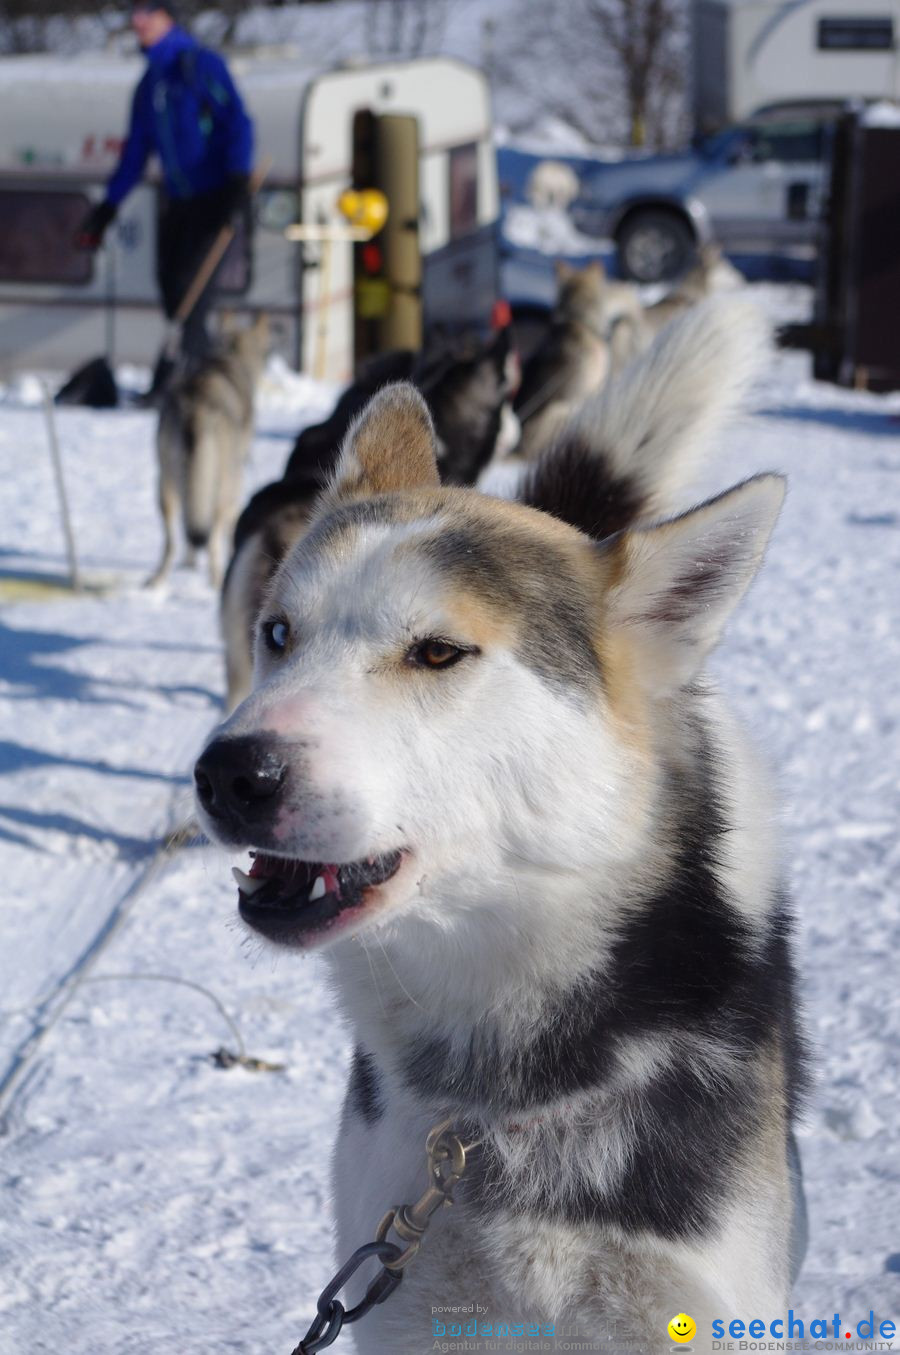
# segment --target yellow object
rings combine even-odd
[[[87,581],[82,580],[78,588],[73,588],[71,581],[57,576],[9,575],[0,575],[0,605],[34,602],[51,602],[66,598],[76,599],[88,595],[103,595],[116,590],[116,581],[112,579]]]
[[[352,225],[362,227],[370,231],[373,235],[383,228],[388,218],[388,201],[384,193],[377,189],[355,190],[343,191],[338,200],[338,208],[347,221]]]
[[[357,312],[362,319],[380,319],[386,315],[390,307],[392,291],[387,279],[380,277],[371,278],[363,277],[356,282],[356,300]]]
[[[674,1316],[669,1323],[667,1329],[669,1336],[676,1342],[682,1344],[689,1342],[696,1334],[697,1329],[695,1321],[687,1314],[682,1312]]]

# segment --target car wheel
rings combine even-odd
[[[688,266],[695,244],[692,233],[685,221],[673,213],[657,211],[639,211],[628,217],[617,237],[620,270],[623,276],[639,283],[652,283],[668,281],[678,277]]]

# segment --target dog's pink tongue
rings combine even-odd
[[[250,877],[267,879],[280,878],[293,882],[302,873],[308,884],[312,886],[317,878],[322,877],[326,892],[341,897],[339,866],[335,864],[324,864],[320,865],[272,856],[257,852],[254,856],[248,873]]]
[[[252,855],[254,856],[248,873],[251,878],[271,878],[277,875],[284,875],[293,869],[293,863],[285,859],[268,856],[260,851]]]

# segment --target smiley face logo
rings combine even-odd
[[[667,1328],[669,1336],[676,1342],[682,1344],[689,1342],[696,1334],[697,1329],[694,1320],[687,1314],[682,1312],[675,1315],[670,1321]]]

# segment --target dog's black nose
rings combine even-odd
[[[286,782],[287,766],[280,750],[270,742],[254,738],[216,738],[204,751],[195,766],[194,775],[197,797],[204,810],[216,819],[230,819],[240,823],[256,820],[271,813],[276,799]]]

